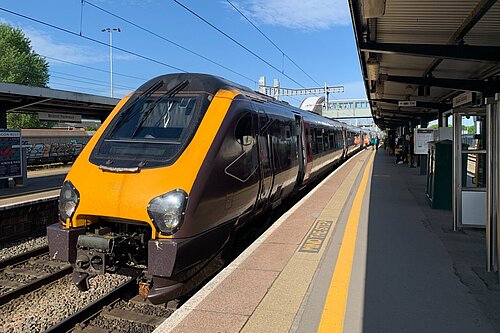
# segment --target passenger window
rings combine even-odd
[[[252,133],[253,135],[252,126],[252,117],[250,113],[247,113],[239,120],[235,130],[235,137],[237,142],[242,145],[245,146],[251,145],[253,142],[253,138]]]
[[[318,152],[322,152],[324,150],[323,135],[323,130],[321,129],[316,129],[316,136],[317,150]]]

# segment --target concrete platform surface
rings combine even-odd
[[[484,265],[484,231],[475,229],[455,233],[451,232],[451,212],[431,210],[425,202],[425,176],[418,176],[418,170],[394,164],[393,159],[380,150],[376,153],[372,170],[371,164],[374,151],[365,149],[339,168],[270,227],[262,236],[155,330],[157,332],[423,332],[500,332],[500,293],[490,284],[488,275],[478,273]]]
[[[49,200],[53,200],[59,196],[60,188],[70,168],[69,166],[64,166],[66,167],[37,170],[28,172],[28,180],[26,185],[9,188],[0,188],[0,210],[23,206],[35,202],[41,202]]]
[[[64,180],[71,166],[66,166],[59,168],[53,168],[36,170],[28,172],[28,179],[26,184],[22,186],[17,186],[9,188],[0,188],[0,200],[17,196],[27,195],[56,189],[61,187]]]

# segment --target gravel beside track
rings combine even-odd
[[[149,325],[141,324],[136,323],[132,324],[126,321],[111,320],[106,318],[98,317],[90,322],[91,326],[96,326],[100,328],[106,329],[110,331],[116,332],[139,333],[148,333],[154,331],[155,327]]]
[[[44,237],[30,238],[21,240],[13,242],[10,242],[0,245],[0,261],[4,260],[37,248],[43,247],[48,245],[47,238],[46,236],[42,236]]]
[[[73,284],[71,280],[71,276],[67,276],[30,294],[21,297],[6,304],[0,308],[0,331],[5,333],[30,332],[42,332],[90,303],[101,297],[123,282],[129,279],[128,277],[107,274],[94,277],[90,281],[90,290],[86,292],[80,292]]]

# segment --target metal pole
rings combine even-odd
[[[325,115],[328,108],[328,94],[327,89],[327,85],[326,81],[324,85],[325,101],[325,109],[324,107]]]
[[[495,230],[496,209],[495,204],[495,193],[494,189],[495,185],[494,166],[494,151],[495,147],[494,136],[495,129],[494,114],[494,110],[495,105],[493,100],[489,99],[488,98],[486,108],[486,142],[487,153],[486,155],[487,161],[486,188],[487,192],[486,231],[486,269],[489,273],[494,270],[495,262],[495,243],[494,239],[495,235],[494,228]]]
[[[453,231],[457,231],[461,225],[461,208],[462,186],[462,177],[461,162],[462,158],[461,145],[461,116],[455,109],[453,112],[453,194]]]
[[[110,44],[110,97],[113,97],[113,56],[112,37],[112,31],[110,28],[109,32]]]
[[[2,105],[0,105],[0,129],[6,129],[7,127],[7,110],[8,108]]]
[[[494,250],[496,250],[496,262],[494,268],[496,271],[500,271],[500,225],[499,220],[500,216],[499,212],[500,202],[500,170],[498,167],[498,162],[500,162],[500,96],[500,92],[495,95],[496,104],[496,108],[492,111],[494,116],[494,125],[495,131],[493,137],[495,141],[494,152],[494,162],[497,166],[494,170],[494,187],[495,199],[494,197],[495,213],[496,213],[493,222],[493,229],[496,235],[493,239],[494,244],[492,244]],[[500,272],[498,275],[498,282],[500,285]]]
[[[112,36],[113,32],[121,32],[120,28],[105,28],[100,31],[104,32],[108,32],[109,34],[109,44],[110,52],[109,50],[110,60],[110,97],[113,97],[113,45],[112,47],[113,41]]]

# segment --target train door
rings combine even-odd
[[[307,122],[303,122],[303,141],[305,145],[305,160],[306,164],[304,177],[303,179],[303,183],[305,183],[309,180],[311,171],[312,171],[313,154],[312,145],[314,144],[314,140],[312,136],[314,132],[314,129],[310,127],[310,126]]]
[[[274,177],[273,175],[272,156],[272,151],[270,129],[271,120],[263,110],[258,110],[258,130],[259,132],[258,137],[259,159],[261,181],[257,201],[257,209],[261,209],[268,203],[272,189]]]
[[[347,130],[345,127],[341,127],[341,138],[343,145],[342,144],[343,150],[343,154],[342,158],[345,159],[347,158],[349,152],[348,149],[348,143]]]
[[[297,147],[299,167],[296,184],[300,186],[304,178],[306,171],[307,161],[305,138],[303,119],[301,115],[295,115],[295,122],[297,141]]]

